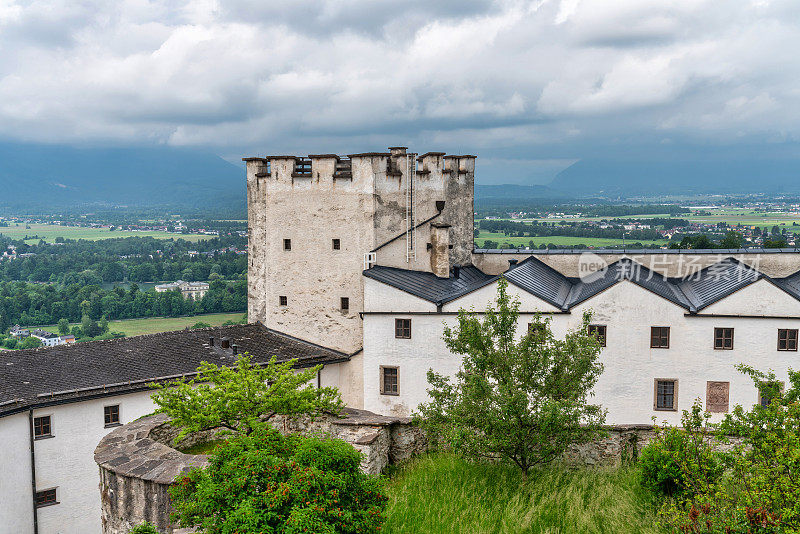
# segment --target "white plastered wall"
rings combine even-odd
[[[649,424],[653,420],[680,423],[680,410],[689,409],[696,398],[705,405],[707,381],[730,381],[729,407],[739,404],[748,407],[757,401],[758,394],[750,379],[735,369],[735,364],[744,363],[763,370],[773,369],[780,380],[787,380],[787,368],[798,367],[798,352],[777,351],[777,329],[782,328],[800,328],[800,319],[690,316],[687,310],[629,281],[622,281],[572,309],[570,314],[548,314],[554,335],[562,338],[568,330],[579,327],[584,311],[593,311],[593,323],[607,325],[607,345],[599,357],[605,369],[595,389],[593,400],[608,410],[607,424]],[[454,374],[460,366],[460,357],[450,353],[442,340],[443,323],[456,324],[453,314],[405,315],[412,320],[412,339],[394,339],[394,319],[405,316],[399,313],[365,315],[364,330],[364,390],[365,408],[379,413],[407,415],[428,398],[426,373],[429,368],[448,375]],[[678,379],[677,411],[654,410],[654,379]],[[395,396],[380,395],[380,365],[399,366],[399,394]],[[735,341],[733,350],[714,350],[713,343],[714,327],[734,327]],[[670,347],[666,349],[650,348],[650,329],[653,325],[671,327]],[[495,295],[486,290],[483,304],[471,298],[470,303],[477,311],[485,308]],[[398,311],[388,294],[384,294],[383,305],[387,311]],[[520,316],[519,333],[523,332],[533,315]],[[450,309],[459,309],[460,299],[450,305]],[[752,291],[752,298],[756,298],[760,291]],[[720,420],[722,415],[714,415],[714,420]]]

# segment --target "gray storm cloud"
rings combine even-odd
[[[0,138],[69,143],[156,143],[208,147],[222,154],[369,149],[399,142],[426,148],[480,152],[497,163],[513,160],[572,161],[587,152],[639,147],[796,143],[799,129],[800,3],[793,1],[708,1],[572,0],[528,2],[343,0],[323,2],[203,1],[0,1]]]

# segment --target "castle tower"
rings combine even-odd
[[[347,155],[272,156],[244,158],[247,168],[249,239],[248,310],[250,321],[260,321],[268,327],[345,352],[356,352],[362,344],[363,269],[373,264],[434,272],[439,276],[447,276],[451,266],[470,264],[473,238],[473,210],[474,156],[448,156],[440,152],[429,152],[419,156],[402,147],[391,147],[389,151]]]

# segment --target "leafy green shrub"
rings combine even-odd
[[[639,474],[642,484],[665,495],[672,495],[684,491],[686,487],[685,476],[679,463],[675,459],[675,455],[682,453],[685,448],[684,437],[679,429],[673,428],[664,429],[662,436],[652,441],[642,448],[638,461]]]
[[[260,425],[249,435],[239,435],[219,447],[206,468],[192,471],[170,489],[176,519],[184,527],[201,527],[206,534],[224,534],[238,532],[273,532],[290,533],[311,532],[327,534],[373,532],[378,530],[384,521],[382,513],[387,499],[381,492],[378,479],[364,474],[359,469],[360,455],[351,445],[339,440],[307,438],[296,435],[285,436],[265,425]]]
[[[756,403],[749,411],[737,405],[717,427],[717,439],[728,443],[727,452],[715,454],[709,441],[696,441],[693,437],[708,433],[708,415],[700,416],[699,402],[694,405],[691,412],[684,412],[683,420],[684,432],[690,439],[690,447],[686,453],[671,456],[679,465],[687,490],[676,498],[666,500],[659,513],[670,531],[717,534],[778,534],[800,532],[800,403],[800,372],[788,370],[791,387],[783,394],[774,372],[764,373],[740,364],[737,369],[750,376],[756,386],[771,401],[766,407]],[[706,477],[698,467],[704,465],[703,458],[721,459]],[[727,436],[737,436],[732,444]]]
[[[199,321],[194,324],[191,328],[192,329],[208,328],[212,326],[210,324],[205,322]]]
[[[145,522],[133,528],[129,532],[129,534],[160,534],[156,527],[149,523]]]

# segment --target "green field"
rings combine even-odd
[[[228,321],[239,321],[244,317],[244,312],[237,313],[225,313],[198,315],[191,317],[179,317],[175,318],[169,317],[134,319],[109,321],[109,331],[122,332],[128,337],[133,336],[178,330],[180,330],[200,322],[208,323],[212,326],[218,326]],[[53,326],[41,327],[47,331],[57,332],[57,327]]]
[[[623,244],[623,239],[601,238],[590,238],[566,236],[519,237],[514,237],[506,236],[502,233],[485,232],[481,231],[478,237],[474,239],[476,247],[481,248],[485,240],[497,241],[501,245],[504,243],[509,243],[516,246],[527,246],[531,240],[537,246],[551,243],[557,245],[566,246],[585,245],[597,248],[611,246],[632,245],[634,242],[627,238]],[[656,240],[652,241],[648,241],[647,244],[654,243],[660,245],[664,245],[668,242],[665,240]]]
[[[681,214],[673,216],[666,214],[658,214],[568,218],[562,217],[515,219],[504,218],[503,220],[512,220],[516,222],[529,222],[533,221],[550,223],[595,221],[621,219],[630,219],[643,220],[657,218],[671,218],[684,219],[695,222],[713,224],[724,222],[732,226],[739,224],[747,226],[770,227],[776,225],[781,226],[792,227],[794,223],[800,224],[800,213],[794,212],[769,212],[757,211],[751,208],[705,208],[698,210],[693,210],[692,214]],[[698,212],[708,212],[712,215],[697,215]],[[800,232],[800,225],[794,228]]]
[[[0,234],[16,240],[35,235],[40,237],[25,241],[29,244],[36,243],[41,238],[48,242],[54,242],[57,237],[62,237],[66,239],[73,239],[98,240],[114,238],[121,238],[134,236],[139,237],[153,237],[159,239],[183,239],[193,242],[209,239],[214,236],[195,234],[185,234],[156,231],[112,231],[107,228],[93,228],[55,225],[47,224],[30,224],[28,229],[25,224],[12,224],[8,227],[0,227]]]
[[[732,226],[739,224],[746,226],[757,226],[761,228],[767,227],[770,228],[776,225],[781,226],[786,226],[789,231],[795,223],[800,224],[800,214],[796,213],[778,212],[760,212],[747,208],[726,208],[724,209],[711,209],[703,210],[711,213],[711,215],[692,215],[684,218],[692,221],[713,224],[720,222],[724,222]],[[794,231],[800,231],[800,226],[795,226]]]
[[[387,521],[381,532],[395,534],[426,533],[430,534],[461,533],[469,534],[534,533],[660,534],[666,532],[659,527],[650,495],[640,486],[635,470],[624,468],[580,468],[571,470],[555,467],[533,470],[526,481],[517,469],[503,465],[486,463],[470,463],[452,456],[430,455],[413,460],[392,476],[387,486],[389,504],[386,513]]]

